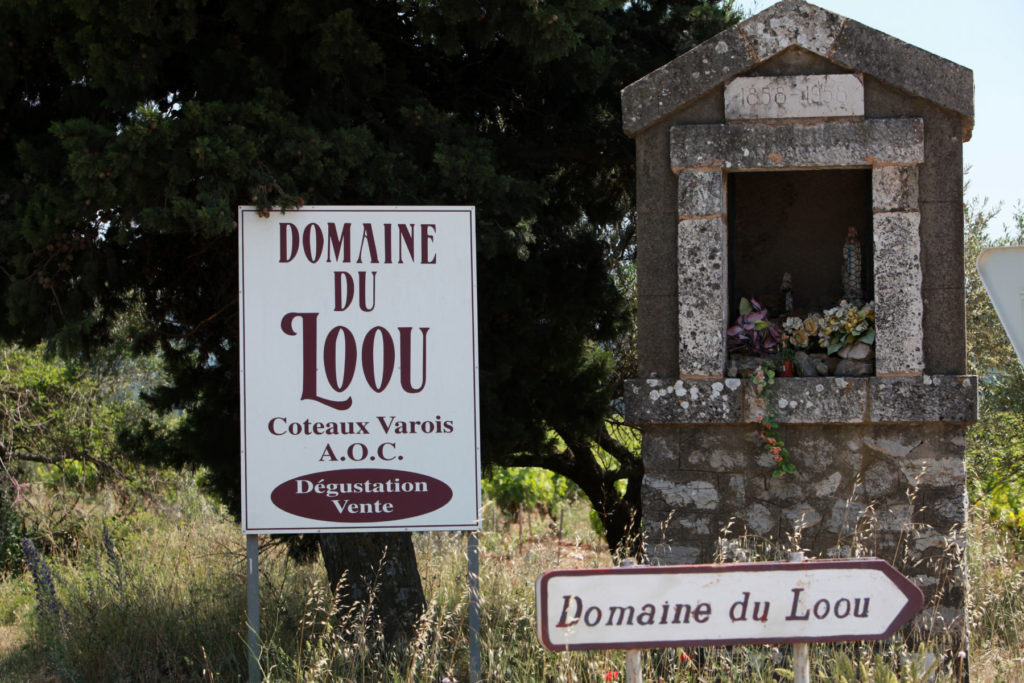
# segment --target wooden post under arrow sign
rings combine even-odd
[[[541,575],[536,585],[538,635],[543,645],[553,651],[711,646],[770,643],[832,642],[889,638],[924,606],[922,591],[883,559],[864,559],[705,565],[645,566],[610,569],[554,570]]]

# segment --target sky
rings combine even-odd
[[[967,198],[988,199],[989,209],[1002,203],[1002,209],[989,228],[1000,233],[1002,225],[1010,223],[1018,203],[1024,204],[1024,177],[1020,165],[1024,158],[1024,6],[1024,0],[835,0],[808,0],[813,4],[859,22],[971,69],[974,75],[975,93],[975,124],[972,138],[964,146],[964,165],[969,168]],[[750,13],[762,10],[774,4],[773,0],[737,0],[737,6]]]

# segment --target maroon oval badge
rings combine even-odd
[[[400,520],[418,516],[437,510],[449,502],[453,496],[453,490],[442,481],[422,474],[388,469],[353,469],[327,471],[297,477],[278,485],[271,494],[272,503],[284,511],[306,518],[330,522],[365,523]]]

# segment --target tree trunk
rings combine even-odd
[[[620,469],[633,470],[627,477],[627,489],[624,495],[619,493],[614,484],[615,478],[607,473],[599,462],[594,452],[595,447],[588,443],[578,442],[569,445],[577,465],[572,471],[563,474],[579,486],[590,502],[605,529],[605,539],[613,555],[622,558],[633,558],[642,563],[646,561],[643,552],[641,489],[643,470],[639,462],[630,467],[624,466]]]
[[[645,562],[642,528],[642,505],[641,492],[644,469],[641,457],[632,453],[607,432],[607,428],[596,440],[572,438],[559,431],[567,447],[563,451],[542,455],[530,454],[520,455],[501,464],[505,466],[527,466],[547,469],[571,480],[582,490],[604,526],[606,542],[614,556],[633,558],[640,562]],[[607,470],[595,453],[601,447],[618,461],[618,469]],[[620,494],[615,485],[616,480],[628,479],[625,494]]]
[[[319,534],[320,547],[331,587],[342,606],[353,606],[361,603],[370,605],[371,612],[379,621],[384,642],[388,644],[407,642],[413,637],[419,618],[425,609],[425,601],[410,533],[374,533],[328,534]]]

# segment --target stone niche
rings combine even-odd
[[[639,377],[627,383],[627,418],[643,428],[645,530],[651,562],[692,563],[739,557],[737,538],[764,538],[806,550],[810,557],[869,555],[885,558],[915,581],[926,594],[926,606],[913,628],[947,634],[955,651],[962,648],[966,579],[962,562],[966,515],[965,430],[977,417],[977,380],[966,374],[963,249],[962,147],[973,127],[973,77],[970,71],[878,31],[799,0],[785,0],[694,48],[622,90],[624,129],[636,141],[637,169]],[[773,478],[773,458],[760,447],[756,420],[764,411],[748,378],[730,375],[726,331],[736,316],[739,297],[778,292],[782,272],[791,272],[794,308],[816,311],[836,303],[842,293],[837,276],[848,227],[855,226],[861,248],[864,294],[875,301],[874,372],[869,376],[778,377],[766,408],[777,418],[797,472]]]
[[[780,285],[785,272],[790,274],[792,307],[790,314],[801,315],[826,309],[842,299],[844,293],[840,277],[843,266],[843,254],[849,226],[856,229],[858,254],[862,261],[860,284],[864,301],[874,300],[874,278],[868,276],[872,271],[872,210],[870,170],[857,168],[801,171],[737,172],[726,174],[728,291],[753,297],[769,310],[780,316],[785,314],[785,304]],[[734,320],[739,314],[737,297],[729,299],[729,320]]]

